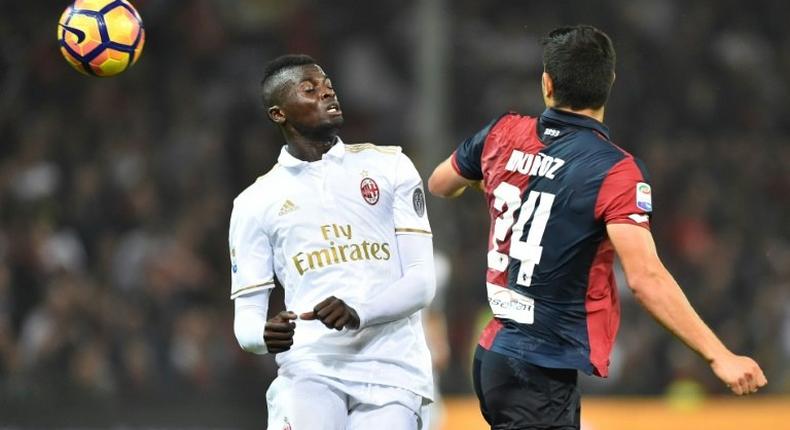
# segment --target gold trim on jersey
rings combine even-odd
[[[346,150],[351,153],[356,153],[361,152],[365,150],[372,149],[379,152],[387,154],[394,155],[401,151],[399,146],[380,146],[370,143],[361,143],[359,144],[346,144]]]
[[[231,293],[231,299],[235,298],[237,296],[241,293],[248,291],[252,289],[264,287],[271,285],[275,285],[273,279],[272,281],[268,281],[263,283],[243,287]]]
[[[430,231],[420,229],[410,228],[395,228],[395,232],[398,233],[416,233],[430,235],[432,236],[432,232]]]

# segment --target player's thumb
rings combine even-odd
[[[283,321],[296,320],[297,318],[297,314],[292,311],[282,311],[278,313],[277,317],[281,319]]]
[[[316,313],[313,311],[309,311],[311,312],[306,312],[299,315],[299,318],[303,320],[314,320],[318,317],[316,317]]]

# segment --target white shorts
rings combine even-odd
[[[351,430],[381,428],[381,423],[387,423],[387,430],[427,430],[429,426],[428,401],[416,394],[402,388],[357,382],[342,381],[337,379],[316,375],[297,377],[279,375],[272,383],[267,391],[268,421],[268,430]]]

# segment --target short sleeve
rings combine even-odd
[[[631,156],[627,156],[611,168],[604,179],[600,189],[596,205],[596,218],[600,219],[605,223],[624,223],[636,225],[649,229],[652,212],[652,190],[646,170],[638,161]]]
[[[404,153],[399,153],[395,174],[395,185],[393,209],[395,230],[395,234],[420,234],[431,235],[431,230],[428,219],[425,195],[421,178],[411,160]]]
[[[470,180],[481,180],[484,178],[481,165],[481,156],[485,142],[491,130],[501,117],[498,117],[490,122],[482,129],[459,145],[452,155],[451,160],[452,166],[459,175]]]
[[[241,204],[237,200],[234,204],[230,222],[229,235],[229,241],[231,265],[231,299],[265,289],[274,287],[273,262],[272,248],[269,239],[253,214]]]

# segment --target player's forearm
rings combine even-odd
[[[428,189],[431,194],[438,197],[447,198],[454,198],[460,196],[467,188],[470,184],[468,180],[458,175],[453,168],[451,158],[448,159],[439,164],[431,175],[428,180]]]
[[[675,280],[665,269],[628,281],[637,299],[656,320],[693,350],[710,362],[722,354],[729,352],[723,344],[713,332],[704,322],[693,308]]]
[[[361,303],[351,303],[352,307],[356,310],[360,319],[360,328],[395,321],[409,316],[430,304],[436,291],[432,245],[431,237],[418,235],[397,235],[398,251],[401,261],[403,276],[395,282],[374,295],[368,297]]]
[[[461,195],[468,188],[468,184],[449,183],[441,178],[435,178],[435,176],[430,176],[428,183],[428,189],[431,194],[437,197],[446,198],[455,198]]]
[[[257,354],[263,354],[267,353],[267,348],[265,344],[263,336],[265,328],[268,308],[269,289],[244,296],[239,297],[234,300],[235,313],[234,318],[234,333],[241,348],[249,352]]]

